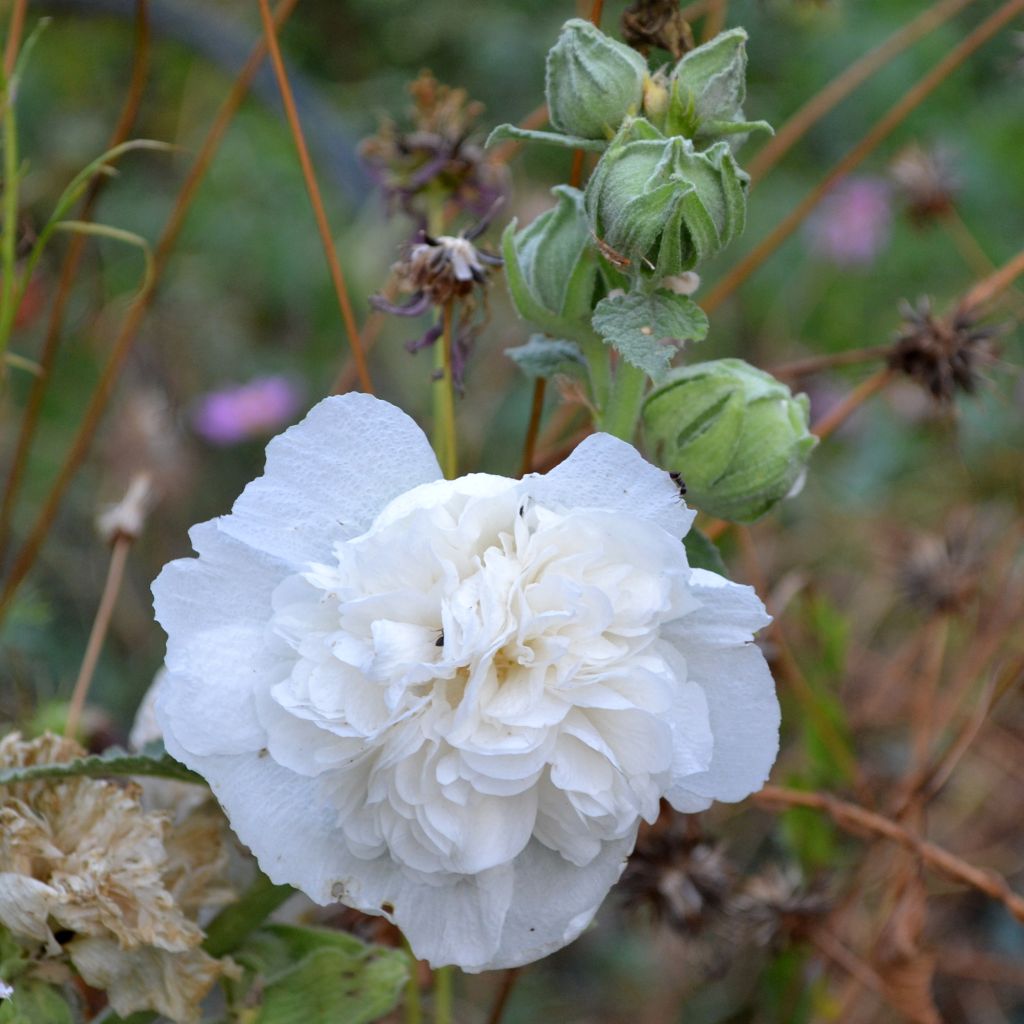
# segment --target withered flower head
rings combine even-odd
[[[961,186],[960,178],[955,171],[952,152],[948,148],[936,147],[928,149],[917,143],[911,143],[900,152],[890,166],[890,173],[906,202],[907,212],[912,222],[920,226],[945,215],[951,210],[955,197]]]
[[[763,872],[750,878],[739,893],[730,901],[729,910],[738,924],[742,926],[743,936],[757,944],[766,947],[800,940],[831,909],[831,900],[820,887],[806,885],[797,870],[772,865]]]
[[[950,403],[959,389],[970,393],[975,391],[981,368],[993,362],[996,354],[993,339],[1002,331],[1000,327],[978,326],[974,315],[959,309],[943,317],[934,315],[928,298],[921,298],[916,307],[903,300],[900,307],[904,322],[888,358],[889,366],[914,378],[939,402]]]
[[[680,816],[674,815],[668,826],[643,829],[620,883],[620,892],[630,908],[648,908],[655,918],[681,934],[692,935],[699,933],[722,906],[735,881],[735,872],[721,845],[688,831]]]
[[[376,134],[364,140],[359,151],[390,204],[421,221],[424,213],[417,206],[417,199],[427,190],[451,200],[463,211],[481,216],[506,192],[507,173],[503,165],[492,159],[470,137],[483,107],[479,102],[469,100],[466,91],[440,84],[429,71],[424,71],[408,88],[415,102],[411,111],[412,129],[403,132],[390,120],[384,121]]]
[[[622,13],[620,24],[623,41],[646,56],[654,46],[666,50],[677,60],[694,47],[695,43],[691,27],[683,15],[678,0],[637,0]]]
[[[953,516],[942,535],[924,534],[914,537],[909,544],[909,552],[899,570],[900,583],[911,602],[928,612],[949,614],[961,611],[976,593],[985,561],[976,521],[968,515]]]
[[[77,777],[17,783],[0,788],[0,925],[47,958],[68,958],[88,985],[106,990],[112,1008],[122,1016],[150,1008],[179,1023],[198,1020],[199,1004],[226,966],[200,949],[204,933],[187,913],[211,904],[205,895],[223,865],[225,854],[219,837],[195,824],[181,843],[172,840],[165,815],[144,813],[136,787]],[[30,742],[13,733],[0,740],[0,768],[71,761],[85,753],[75,742],[48,734]],[[223,901],[223,887],[213,902]]]
[[[500,257],[476,247],[474,241],[486,228],[496,207],[471,230],[453,236],[444,234],[435,238],[421,231],[392,270],[401,291],[412,295],[407,303],[397,304],[380,295],[371,296],[370,302],[374,308],[394,315],[412,317],[421,315],[433,308],[442,309],[451,303],[459,321],[453,325],[452,356],[452,372],[455,383],[461,388],[464,379],[465,365],[472,344],[485,321],[475,315],[480,308],[486,309],[486,292],[489,268],[503,265]],[[408,351],[415,352],[433,345],[443,334],[443,323],[439,320],[422,335],[407,344]]]

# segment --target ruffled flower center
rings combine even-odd
[[[287,578],[275,591],[271,644],[281,664],[280,680],[259,701],[271,755],[296,772],[327,777],[337,793],[338,822],[353,853],[369,859],[386,854],[414,871],[475,873],[508,863],[534,838],[580,866],[597,856],[603,842],[628,836],[641,816],[652,821],[671,776],[673,739],[666,713],[687,672],[678,650],[660,639],[661,627],[699,607],[688,586],[689,571],[680,541],[637,517],[591,509],[564,511],[533,500],[528,483],[480,475],[420,486],[393,501],[364,535],[335,546],[335,560]],[[711,756],[707,715],[693,723],[694,746]]]

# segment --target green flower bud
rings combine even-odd
[[[639,53],[607,36],[588,21],[573,19],[565,24],[558,40],[547,56],[546,95],[551,124],[563,133],[587,139],[611,139],[625,119],[639,111],[643,98],[644,82],[648,72],[646,61]]]
[[[732,521],[751,522],[764,514],[798,485],[817,440],[809,431],[809,403],[806,395],[793,396],[784,383],[738,359],[723,359],[677,369],[649,395],[644,407],[644,421],[648,439],[657,447],[662,467],[681,474],[687,485],[688,499],[705,512]]]
[[[702,153],[685,137],[664,138],[649,122],[639,118],[627,123],[602,156],[585,190],[586,209],[595,236],[620,257],[623,264],[660,278],[681,274],[719,251],[744,230],[748,177],[738,166],[727,143],[721,141]]]
[[[504,232],[502,243],[509,291],[520,315],[551,335],[573,337],[577,332],[574,327],[589,322],[597,271],[597,263],[581,191],[567,186],[556,186],[552,191],[558,202],[521,231],[516,231],[516,221],[512,221]]]

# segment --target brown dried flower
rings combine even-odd
[[[700,932],[722,906],[735,881],[735,873],[721,845],[689,832],[679,816],[674,816],[667,827],[647,829],[642,832],[620,883],[620,891],[630,907],[647,907],[657,920],[663,921],[678,933],[690,935]]]
[[[983,545],[975,518],[965,514],[953,517],[942,535],[922,534],[916,536],[909,542],[909,552],[900,568],[899,575],[902,588],[912,602],[928,612],[950,614],[961,611],[976,593],[981,579],[981,572],[985,563]]]
[[[623,41],[646,56],[654,46],[666,50],[677,60],[694,47],[695,43],[691,27],[683,16],[678,0],[637,0],[622,13],[620,24]]]
[[[200,1002],[226,967],[199,948],[204,934],[174,897],[180,894],[192,911],[210,902],[195,888],[217,877],[225,854],[219,840],[191,831],[187,840],[171,842],[165,815],[144,813],[136,786],[120,786],[106,781],[79,777],[23,782],[0,787],[0,922],[23,941],[40,942],[39,956],[62,957],[65,953],[87,984],[105,989],[112,1008],[123,1017],[140,1010],[154,1010],[179,1023],[198,1020]],[[73,741],[48,734],[26,742],[16,733],[0,739],[0,768],[67,762],[86,753]]]
[[[888,359],[889,366],[914,378],[926,388],[936,400],[946,403],[951,402],[958,390],[973,392],[976,388],[980,369],[995,360],[994,338],[1001,332],[1001,328],[989,326],[980,327],[972,314],[959,309],[943,318],[933,314],[929,299],[921,298],[916,307],[905,301],[900,306],[904,321]]]
[[[742,924],[744,936],[757,944],[765,947],[800,940],[831,909],[831,900],[819,887],[807,887],[797,871],[772,865],[763,872],[750,878],[745,884],[742,891],[731,900],[728,909],[738,923]]]
[[[952,209],[955,197],[960,188],[960,181],[954,169],[952,154],[950,150],[940,147],[926,148],[917,143],[913,143],[902,149],[890,166],[890,174],[906,201],[907,213],[912,221],[920,226],[946,215]]]
[[[439,83],[426,69],[409,87],[414,103],[411,113],[412,130],[402,131],[390,120],[384,121],[376,134],[363,141],[360,152],[389,201],[422,222],[423,211],[418,208],[417,199],[427,190],[453,202],[462,210],[481,217],[506,192],[508,171],[469,139],[483,107],[479,102],[471,101],[464,89],[456,89]]]

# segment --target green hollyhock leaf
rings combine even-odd
[[[577,136],[522,128],[506,122],[494,128],[488,137],[484,148],[486,148],[503,141],[532,142],[574,150],[579,149],[594,152],[601,152],[608,146],[609,138],[590,139]]]
[[[253,980],[250,996],[261,991],[262,998],[252,1024],[370,1024],[391,1011],[395,1006],[408,975],[409,961],[405,953],[399,950],[367,945],[352,935],[339,931],[275,924],[258,929],[235,955],[235,959],[249,971]]]
[[[817,440],[809,431],[809,407],[806,395],[793,396],[783,383],[738,359],[723,359],[674,370],[648,395],[643,412],[646,434],[657,450],[662,467],[681,473],[688,487],[688,500],[707,513],[732,521],[751,522],[764,514],[798,485]]]
[[[0,1002],[0,1024],[75,1024],[71,1008],[58,989],[40,980],[25,976],[12,981],[13,994]]]
[[[46,778],[87,777],[100,778],[120,776],[152,776],[206,785],[205,780],[168,755],[159,743],[150,746],[140,753],[130,753],[116,747],[110,748],[102,753],[55,764],[0,769],[0,786]]]
[[[692,568],[705,569],[727,577],[726,568],[718,548],[703,532],[695,527],[692,527],[683,539],[688,561]]]
[[[690,298],[664,289],[659,289],[649,294],[634,293],[603,299],[595,308],[592,324],[597,333],[626,360],[656,380],[664,375],[676,350],[669,342],[699,341],[706,335],[708,328],[707,316]]]
[[[525,345],[507,349],[504,354],[513,360],[526,376],[532,379],[549,378],[558,373],[586,366],[586,360],[580,348],[575,342],[548,338],[542,335],[533,335]]]

